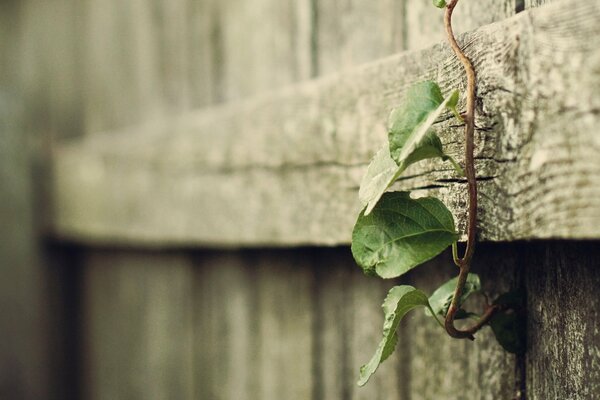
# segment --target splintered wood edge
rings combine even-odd
[[[58,145],[53,166],[51,234],[59,238],[94,244],[128,244],[154,246],[272,246],[349,244],[354,222],[361,208],[357,196],[360,180],[372,155],[385,142],[387,116],[411,84],[428,78],[438,81],[444,92],[465,86],[463,69],[444,43],[422,51],[404,53],[332,76],[310,81],[242,102],[200,110],[189,114]],[[599,2],[566,0],[518,14],[512,18],[463,35],[459,41],[473,61],[478,75],[478,110],[476,138],[476,161],[480,186],[479,235],[481,240],[502,241],[550,238],[586,239],[600,238],[600,52]],[[465,224],[466,190],[464,179],[456,176],[450,165],[437,161],[424,161],[410,168],[395,188],[415,191],[415,195],[435,195],[449,205],[462,232]],[[448,153],[462,160],[463,130],[448,114],[435,125]]]

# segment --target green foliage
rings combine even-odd
[[[395,162],[390,156],[389,145],[386,143],[383,148],[378,151],[372,160],[364,177],[360,186],[359,193],[359,198],[362,204],[366,206],[364,213],[366,215],[370,214],[373,209],[384,193],[395,180],[399,177],[403,170]]]
[[[418,161],[429,158],[444,157],[441,141],[431,129],[436,120],[446,109],[449,103],[455,106],[458,95],[457,90],[444,98],[438,85],[434,82],[425,81],[415,85],[408,91],[407,96],[402,106],[392,111],[389,121],[389,132],[388,137],[391,156],[400,168],[405,168]]]
[[[455,289],[457,285],[458,277],[451,279],[436,289],[429,299],[432,309],[436,315],[444,316],[446,315],[454,294]],[[463,304],[471,294],[479,292],[481,289],[481,285],[479,276],[473,273],[469,273],[460,298],[458,302],[459,306]]]
[[[402,106],[392,111],[389,120],[389,142],[375,156],[371,162],[361,184],[359,192],[359,198],[366,207],[364,214],[369,215],[383,194],[408,166],[416,162],[430,158],[440,158],[444,160],[450,160],[456,165],[443,151],[442,142],[432,129],[432,125],[446,109],[456,112],[456,107],[458,100],[458,91],[452,92],[448,97],[444,98],[438,85],[434,82],[424,81],[416,85],[409,90]]]
[[[439,254],[458,239],[452,214],[438,199],[432,198],[411,199],[408,192],[391,192],[384,195],[371,214],[366,216],[362,212],[355,225],[352,237],[352,253],[357,263],[367,272],[375,271],[378,275],[384,278],[392,278],[397,277]]]
[[[408,192],[385,192],[411,164],[429,158],[440,158],[445,161],[450,161],[459,174],[464,175],[462,169],[454,159],[444,153],[442,143],[431,127],[445,110],[450,110],[460,122],[464,122],[457,108],[459,97],[458,91],[454,91],[444,98],[438,84],[428,81],[418,84],[409,90],[402,106],[392,112],[389,120],[388,143],[374,156],[361,183],[359,197],[364,207],[356,222],[352,235],[352,253],[356,261],[367,275],[378,275],[383,278],[394,278],[402,275],[444,251],[449,246],[455,244],[458,239],[453,216],[443,203],[432,197],[413,199]],[[477,315],[460,308],[469,296],[481,290],[480,277],[469,272],[464,287],[457,289],[458,277],[450,280],[438,288],[429,299],[424,293],[410,286],[395,286],[388,294],[383,305],[385,320],[382,339],[374,355],[369,362],[360,369],[359,386],[364,385],[382,362],[394,351],[398,339],[395,331],[403,317],[411,310],[420,306],[441,325],[438,316],[446,317],[456,289],[460,291],[459,308],[453,319],[478,317]],[[513,310],[524,305],[522,299],[517,293],[510,293],[495,300],[502,312],[493,315],[489,323],[499,343],[509,352],[518,353],[525,350],[524,325],[519,314]],[[442,0],[433,1],[436,6],[443,7],[447,4]]]
[[[444,8],[446,5],[446,1],[444,0],[433,0],[434,7],[435,6],[439,8]]]
[[[430,308],[427,297],[424,293],[411,286],[403,285],[393,287],[389,292],[382,306],[384,313],[383,337],[375,353],[369,362],[361,367],[358,385],[363,386],[377,369],[379,365],[389,357],[393,353],[398,339],[396,331],[399,324],[402,319],[408,312],[417,307],[422,306]]]
[[[494,304],[502,306],[504,310],[494,315],[489,324],[499,344],[508,352],[518,354],[523,354],[526,350],[526,330],[525,332],[526,323],[521,311],[525,309],[525,294],[520,290],[515,290],[502,295],[495,300]]]

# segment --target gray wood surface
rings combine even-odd
[[[477,334],[474,342],[455,340],[450,339],[441,328],[421,312],[416,312],[401,329],[401,334],[406,336],[403,342],[403,349],[409,352],[408,358],[410,375],[408,380],[410,399],[428,400],[433,399],[513,399],[517,391],[519,377],[515,372],[517,358],[500,348],[490,328],[485,328]],[[519,287],[522,283],[516,267],[518,258],[518,247],[512,244],[483,244],[478,247],[472,269],[480,275],[485,290],[492,299],[505,291]],[[456,269],[450,261],[451,255],[447,253],[420,268],[410,275],[410,283],[430,294],[444,282],[456,275]],[[479,310],[483,299],[479,297],[470,303],[471,310]]]
[[[49,352],[47,351],[48,327],[46,315],[45,274],[36,237],[33,196],[31,177],[32,170],[28,139],[24,132],[22,117],[23,113],[19,104],[14,102],[14,92],[0,91],[0,219],[2,226],[2,235],[0,243],[0,329],[2,336],[0,343],[0,398],[13,399],[31,399],[48,398],[50,383],[48,377],[49,371],[46,367]]]
[[[315,1],[316,7],[315,13],[316,19],[314,28],[315,44],[315,61],[317,75],[325,75],[340,72],[358,64],[369,62],[398,52],[405,49],[406,33],[404,28],[406,13],[404,2],[390,0],[356,1],[341,0],[343,1]]]
[[[446,46],[435,46],[425,51],[405,53],[336,75],[294,86],[270,95],[123,130],[62,146],[55,161],[55,235],[89,243],[243,245],[347,244],[358,209],[357,188],[369,158],[384,141],[387,112],[399,102],[408,84],[431,77],[440,81],[443,90],[462,85],[462,69]],[[600,168],[597,135],[597,92],[600,82],[596,73],[600,51],[592,44],[599,35],[597,21],[600,16],[596,2],[566,1],[524,12],[508,20],[470,33],[460,38],[477,67],[479,104],[476,158],[480,182],[480,234],[484,240],[506,240],[542,238],[598,238],[600,223],[598,187],[593,180]],[[460,227],[464,222],[464,182],[456,177],[448,166],[433,160],[415,165],[397,187],[440,196],[452,209]],[[437,126],[450,154],[461,154],[461,129],[446,119]]]
[[[52,385],[51,370],[53,361],[49,344],[57,344],[52,341],[52,332],[59,328],[52,324],[60,319],[54,314],[50,314],[47,280],[49,276],[45,270],[37,234],[37,221],[35,198],[33,151],[31,147],[32,136],[27,132],[26,107],[21,96],[19,84],[19,71],[15,68],[20,52],[20,21],[21,5],[16,1],[2,1],[0,5],[0,308],[0,398],[22,400],[51,399]]]
[[[480,399],[512,398],[516,388],[515,357],[507,354],[498,346],[489,330],[479,333],[475,342],[456,341],[447,337],[440,328],[420,310],[411,313],[400,329],[400,343],[397,352],[385,362],[364,388],[356,386],[359,367],[369,359],[380,340],[383,317],[380,305],[390,287],[397,282],[366,277],[354,263],[347,248],[333,249],[263,250],[200,253],[196,259],[198,293],[195,319],[196,397],[222,399],[422,399],[445,398]],[[519,284],[515,271],[518,245],[482,245],[474,268],[486,280],[488,292],[493,295]],[[416,285],[429,293],[455,271],[447,252],[403,279],[402,283]]]
[[[193,304],[192,292],[193,286],[191,261],[182,255],[174,254],[125,252],[96,250],[88,252],[84,263],[82,294],[85,313],[83,322],[84,374],[84,399],[160,399],[171,398],[186,399],[193,397],[194,345],[192,308]]]
[[[530,8],[540,6],[551,2],[554,0],[525,0],[525,6],[526,8]]]
[[[399,351],[385,362],[365,389],[355,386],[359,366],[369,359],[380,337],[383,318],[380,305],[392,282],[365,277],[355,265],[347,248],[222,251],[165,251],[163,245],[345,244],[357,210],[356,187],[369,157],[384,139],[386,114],[414,79],[441,77],[445,91],[461,82],[459,67],[445,46],[395,56],[360,67],[354,66],[405,49],[417,49],[440,41],[439,25],[422,23],[441,16],[427,1],[195,1],[46,1],[2,2],[2,18],[19,9],[22,43],[9,41],[16,35],[9,23],[0,25],[2,56],[19,49],[18,67],[2,77],[2,85],[17,81],[26,100],[32,132],[40,135],[36,146],[84,134],[84,141],[62,147],[57,155],[60,190],[58,234],[80,242],[161,246],[161,250],[80,248],[83,258],[55,259],[64,275],[49,275],[35,264],[32,234],[28,227],[30,190],[21,178],[28,174],[26,156],[11,151],[27,147],[24,136],[4,135],[0,191],[9,200],[0,209],[3,223],[16,229],[0,241],[1,302],[34,312],[2,311],[0,323],[7,334],[0,345],[0,398],[45,398],[42,382],[58,378],[65,387],[56,389],[55,398],[126,399],[433,399],[512,399],[521,387],[522,361],[502,352],[486,329],[473,343],[451,341],[417,311],[402,325]],[[462,38],[480,70],[481,117],[478,121],[478,161],[482,182],[481,237],[497,240],[551,236],[596,237],[600,220],[594,179],[599,169],[597,131],[598,2],[565,1],[467,34]],[[525,283],[529,297],[529,354],[526,361],[528,393],[534,399],[588,399],[599,390],[596,243],[545,243],[479,245],[474,265],[492,294]],[[50,286],[73,286],[83,298],[47,299],[54,318],[65,312],[80,313],[79,318],[53,332],[69,342],[50,350],[49,372],[39,372],[41,321],[35,307],[46,275]],[[417,166],[403,187],[431,190],[450,201],[454,210],[462,210],[462,187],[440,163]],[[462,1],[456,13],[458,31],[466,31],[512,15],[514,0],[475,2]],[[430,291],[454,272],[448,253],[401,280]],[[460,130],[442,121],[443,138],[454,154],[460,152]],[[63,348],[79,350],[80,360],[59,360]],[[289,87],[291,83],[324,74],[331,76]],[[6,259],[18,259],[20,268],[7,268]],[[221,102],[229,103],[202,111],[191,110]]]
[[[597,294],[597,288],[600,283],[600,247],[598,242],[548,242],[523,246],[523,264],[526,269],[528,296],[528,336],[529,344],[526,367],[527,375],[527,387],[530,400],[555,399],[583,400],[597,398],[600,391],[600,333],[598,329],[600,322],[600,300]]]
[[[415,1],[407,0],[405,7],[406,11],[405,16],[405,49],[411,50],[422,49],[446,40],[443,22],[444,9],[432,8],[432,1]],[[479,27],[511,17],[516,13],[516,5],[515,0],[492,0],[466,1],[458,2],[453,18],[453,29],[457,35],[473,30]]]

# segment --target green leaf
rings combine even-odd
[[[389,292],[382,306],[385,316],[383,328],[383,337],[375,353],[369,362],[361,367],[358,385],[363,386],[377,369],[379,365],[389,357],[393,353],[398,339],[396,331],[401,320],[408,312],[417,307],[422,306],[430,308],[426,295],[412,286],[403,285],[393,287]]]
[[[450,110],[452,111],[455,116],[459,121],[464,122],[463,118],[460,114],[457,108],[458,103],[459,99],[459,93],[456,89],[451,95],[446,107]]]
[[[437,84],[428,81],[418,84],[409,90],[404,107],[396,109],[390,114],[389,131],[389,143],[379,150],[373,158],[361,183],[359,194],[359,198],[362,204],[366,206],[365,215],[369,215],[383,194],[396,180],[409,165],[423,159],[440,157],[444,161],[450,161],[461,175],[465,174],[453,158],[444,154],[441,141],[434,132],[429,129],[435,120],[441,113],[445,106],[457,114],[456,107],[458,100],[458,91],[454,91],[448,98],[444,99]],[[395,158],[390,152],[390,144],[394,146]]]
[[[514,290],[498,297],[493,303],[509,308],[508,310],[502,311],[495,314],[489,322],[489,324],[499,344],[508,352],[516,354],[523,354],[526,350],[526,322],[524,317],[520,312],[525,306],[525,296],[522,290]]]
[[[498,342],[507,352],[517,354],[523,354],[526,350],[526,341],[525,324],[518,314],[513,311],[496,313],[489,322],[489,324]]]
[[[361,266],[366,273],[370,273],[374,270],[380,276],[384,278],[392,278],[397,277],[439,254],[458,239],[452,215],[442,202],[434,198],[411,199],[407,192],[392,192],[384,194],[372,213],[366,216],[363,211],[359,216],[354,228],[352,238],[352,252],[357,264]]]
[[[386,143],[383,148],[378,151],[372,160],[361,183],[359,191],[359,198],[362,204],[366,207],[364,214],[369,215],[383,194],[400,175],[404,169],[399,167],[391,157],[389,150],[389,145]]]
[[[435,6],[439,8],[444,8],[446,5],[446,1],[444,0],[433,0],[434,7]]]
[[[458,277],[451,279],[436,289],[429,299],[432,309],[436,315],[446,316],[449,307],[453,298],[455,289],[458,281]],[[481,290],[481,285],[479,275],[470,272],[467,277],[461,297],[458,304],[459,306],[463,304],[470,295]],[[468,313],[463,314],[468,317]]]
[[[444,98],[439,87],[435,82],[427,81],[416,84],[408,91],[406,100],[403,106],[393,111],[390,116],[390,124],[388,138],[391,158],[403,169],[418,161],[429,158],[444,157],[441,141],[434,132],[430,130],[435,121],[450,104],[456,106],[458,99],[457,91],[452,92],[448,97]]]

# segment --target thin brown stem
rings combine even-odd
[[[468,196],[469,200],[468,211],[467,244],[464,256],[461,260],[462,265],[469,264],[474,252],[475,243],[477,212],[477,189],[476,174],[474,164],[474,134],[476,85],[476,76],[472,63],[459,46],[455,38],[452,27],[452,14],[459,0],[449,0],[445,13],[444,23],[449,43],[456,56],[462,63],[467,77],[466,106],[466,113],[464,114],[465,126],[465,173],[468,185]]]
[[[458,280],[454,295],[445,320],[445,328],[449,335],[456,338],[467,338],[473,340],[473,334],[489,321],[496,311],[494,307],[489,308],[480,321],[469,329],[459,330],[454,325],[455,315],[459,307],[458,302],[462,294],[468,275],[475,246],[477,213],[477,186],[474,162],[474,136],[476,76],[472,63],[459,46],[454,35],[452,27],[452,14],[459,0],[449,0],[445,12],[444,23],[449,43],[456,56],[462,62],[467,78],[467,92],[466,111],[464,115],[465,125],[465,173],[468,185],[468,214],[466,250],[462,258],[453,257],[460,269]]]

